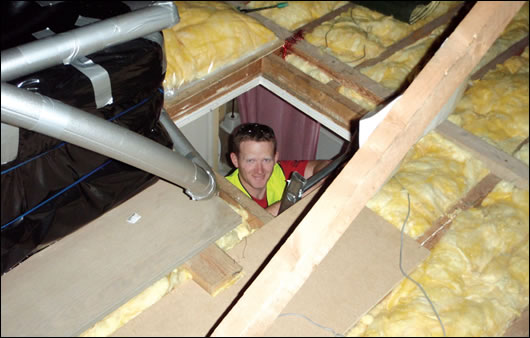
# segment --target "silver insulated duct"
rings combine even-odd
[[[179,136],[186,140],[179,143],[184,149],[171,150],[139,134],[51,98],[13,86],[4,82],[62,63],[67,64],[78,58],[97,51],[106,47],[144,36],[175,25],[179,19],[177,10],[173,2],[158,2],[129,13],[104,20],[73,30],[3,51],[1,58],[1,74],[2,78],[1,91],[1,121],[11,126],[24,128],[56,138],[118,160],[160,177],[182,187],[194,201],[209,198],[216,193],[215,175],[208,165],[192,147],[183,135]],[[172,129],[169,123],[173,124],[164,111],[161,121],[165,129]],[[185,156],[192,153],[193,158]]]

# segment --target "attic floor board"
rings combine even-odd
[[[1,336],[74,336],[80,334],[106,315],[114,310],[205,248],[226,233],[241,223],[241,218],[223,200],[216,196],[206,201],[191,201],[178,186],[159,180],[157,183],[68,236],[31,257],[1,277]],[[135,212],[143,217],[136,223],[131,225],[126,220]]]
[[[356,219],[322,263],[316,267],[311,277],[288,305],[284,311],[299,311],[324,324],[334,325],[336,330],[345,330],[374,305],[402,279],[398,264],[400,232],[366,207]],[[236,283],[213,298],[196,284],[189,281],[181,285],[113,334],[113,336],[206,336],[230,305],[242,292],[253,276],[291,226],[301,215],[308,202],[306,197],[279,216],[273,219],[228,252],[243,268],[244,276]],[[267,335],[325,335],[327,332],[314,327],[300,318],[281,317],[276,320]],[[404,269],[411,272],[428,254],[428,250],[420,247],[418,243],[407,237],[404,248]]]

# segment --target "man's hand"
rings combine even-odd
[[[280,201],[271,205],[264,209],[272,215],[275,216],[279,215],[278,214],[280,209],[281,201]]]
[[[307,179],[317,173],[324,168],[330,163],[333,161],[331,160],[310,160],[307,165],[304,173],[304,177]],[[302,198],[306,196],[313,191],[318,188],[324,183],[325,179],[326,178],[323,178],[317,183],[309,189],[304,192],[302,196]]]
[[[331,163],[331,160],[312,160],[307,163],[305,171],[303,176],[307,179],[308,178],[309,178],[324,168],[330,163]]]

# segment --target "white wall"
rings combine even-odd
[[[330,159],[339,153],[343,145],[346,141],[322,125],[321,125],[318,144],[317,147],[316,159]]]
[[[201,116],[195,119],[186,121],[185,123],[177,123],[177,125],[181,131],[195,149],[211,167],[215,170],[218,164],[218,115],[214,110],[209,113]]]

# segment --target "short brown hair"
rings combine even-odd
[[[232,136],[232,150],[238,157],[240,152],[240,144],[244,141],[248,141],[248,140],[260,142],[272,142],[274,147],[274,153],[276,153],[277,147],[277,141],[274,132],[272,128],[266,125],[257,123],[245,123],[237,127]]]

